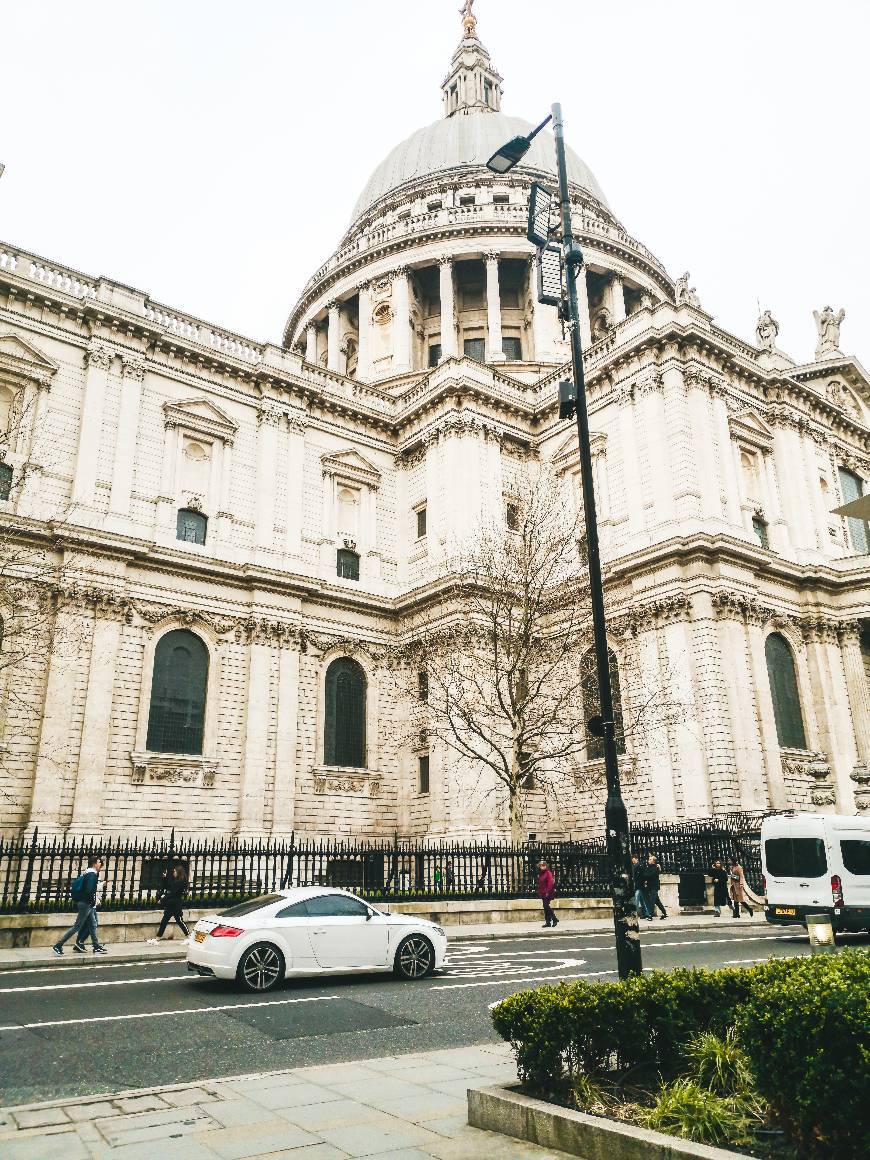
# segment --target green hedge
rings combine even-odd
[[[867,1109],[870,1100],[870,954],[864,949],[834,955],[770,960],[751,968],[697,969],[654,972],[619,983],[572,982],[519,993],[501,1002],[492,1012],[495,1029],[514,1048],[520,1080],[536,1093],[561,1099],[578,1075],[624,1070],[642,1062],[655,1063],[667,1071],[682,1068],[691,1038],[704,1030],[722,1035],[735,1023],[761,1092],[770,1103],[777,1118],[808,1146],[819,1146],[824,1156],[870,1156]]]

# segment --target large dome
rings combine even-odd
[[[523,119],[484,109],[471,109],[460,114],[441,119],[417,131],[393,149],[372,173],[355,206],[352,221],[356,220],[385,195],[409,182],[431,175],[450,172],[459,168],[483,166],[498,147],[514,136],[528,134],[534,126]],[[538,133],[517,171],[530,170],[552,175],[555,183],[555,145],[552,133],[545,130]],[[606,207],[607,201],[596,179],[586,164],[569,147],[566,151],[569,181],[585,189]]]

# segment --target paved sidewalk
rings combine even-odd
[[[29,967],[44,967],[49,964],[88,965],[96,961],[121,963],[138,962],[146,960],[167,961],[182,959],[186,956],[186,940],[180,939],[152,945],[142,942],[128,942],[109,945],[107,956],[95,956],[89,951],[83,955],[72,953],[69,943],[62,958],[56,957],[50,947],[0,948],[0,971],[25,969]],[[542,934],[542,924],[534,922],[445,925],[449,939],[452,943]],[[652,931],[657,935],[669,930],[730,929],[736,923],[727,913],[718,919],[712,914],[673,916],[664,921],[642,921],[642,932]],[[592,934],[613,932],[612,921],[592,920],[565,920],[559,923],[558,934]],[[762,914],[756,911],[754,918],[743,917],[739,921],[740,926],[769,926]]]
[[[467,1126],[467,1088],[517,1080],[508,1044],[486,1045],[284,1071],[231,1079],[0,1109],[0,1154],[6,1160],[79,1160],[102,1157],[154,1160],[155,1155],[178,1160],[240,1160],[247,1157],[291,1158],[295,1160],[341,1160],[346,1157],[368,1157],[372,1160],[491,1160],[495,1158],[559,1160],[567,1155]]]

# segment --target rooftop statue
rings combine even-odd
[[[835,314],[832,308],[828,304],[821,312],[817,311],[813,312],[818,334],[818,339],[815,352],[816,359],[839,353],[840,327],[845,316],[845,310],[841,309]]]
[[[779,331],[779,327],[770,310],[765,310],[759,316],[756,327],[757,344],[762,350],[773,352],[776,348],[776,339]]]
[[[689,286],[690,275],[688,271],[677,280],[675,288],[675,301],[678,306],[685,304],[694,307],[700,307],[700,301],[694,287]]]
[[[459,11],[463,18],[463,26],[466,37],[474,35],[477,21],[472,11],[474,0],[465,0],[465,3]]]

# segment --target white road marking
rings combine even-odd
[[[100,980],[54,984],[0,988],[0,995],[6,994],[39,991],[51,991],[65,989],[79,989],[87,987],[105,987],[146,983],[163,983],[174,982],[182,979],[196,981],[196,977],[187,973],[182,975],[170,976],[158,978],[140,978],[117,980]]]
[[[171,959],[149,959],[133,961],[100,961],[90,962],[87,966],[81,965],[81,959],[75,966],[71,963],[60,963],[51,966],[11,968],[0,971],[0,979],[8,975],[24,973],[30,974],[51,973],[74,970],[81,971],[90,970],[123,969],[136,966],[155,966],[163,968],[177,965],[185,960],[178,956]]]
[[[532,974],[542,968],[548,971],[552,971],[575,967],[586,963],[586,959],[566,959],[556,963],[523,965],[519,963],[480,964],[482,970],[450,971],[449,978],[484,978],[491,977],[500,970],[510,972]]]
[[[516,979],[501,979],[489,981],[458,984],[450,984],[446,983],[438,984],[429,987],[430,990],[441,990],[462,989],[506,985],[517,983],[525,984],[530,981],[528,977]],[[534,983],[554,981],[558,982],[566,980],[617,974],[616,970],[604,970],[600,971],[553,976],[535,977]]]
[[[321,996],[279,1000],[229,1004],[205,1007],[118,1015],[47,1021],[12,1025],[0,1026],[0,1032],[95,1023],[131,1020],[183,1015],[194,1015],[234,1009],[317,1002],[340,999],[338,995]]]

